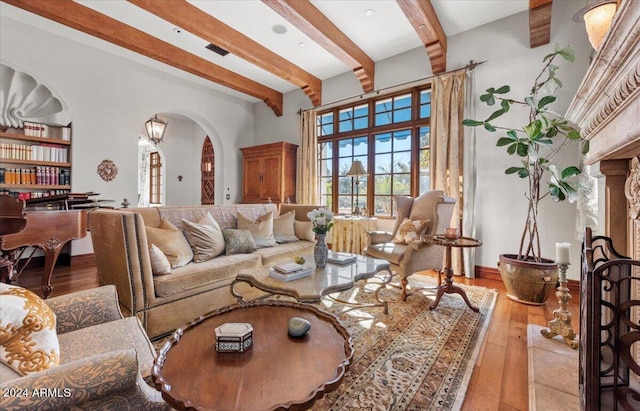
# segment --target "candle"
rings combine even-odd
[[[571,244],[569,243],[556,243],[556,263],[559,264],[569,264],[570,262],[570,248]]]

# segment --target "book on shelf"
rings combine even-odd
[[[315,270],[314,266],[310,268],[305,268],[287,273],[282,272],[274,268],[269,268],[269,276],[285,282],[287,282],[306,277],[311,276]]]
[[[71,139],[71,128],[69,127],[62,127],[61,130],[61,139],[63,140],[67,140],[67,141]]]
[[[337,264],[348,264],[356,261],[357,256],[355,254],[336,252],[329,252],[327,258],[327,262]]]

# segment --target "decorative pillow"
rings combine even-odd
[[[0,342],[0,361],[7,365],[22,375],[31,374],[51,368],[59,364],[60,358],[59,344],[56,332],[56,319],[53,311],[41,298],[31,291],[17,286],[0,283]]]
[[[171,274],[171,265],[166,255],[155,244],[151,244],[149,251],[150,260],[151,264],[152,272],[154,276],[159,276]]]
[[[192,249],[194,257],[193,262],[203,262],[211,259],[224,253],[225,243],[221,228],[209,212],[196,223],[191,222],[183,219],[182,221],[185,235]]]
[[[273,232],[273,212],[268,212],[254,221],[239,213],[238,214],[238,229],[245,230],[249,230],[254,239],[256,248],[271,247],[276,245],[276,241]]]
[[[181,231],[167,220],[163,220],[159,228],[150,227],[146,227],[147,240],[149,244],[154,244],[167,256],[172,268],[177,268],[188,264],[193,258],[193,253],[191,247]]]
[[[282,243],[293,242],[298,241],[298,237],[296,236],[294,227],[295,215],[295,209],[289,212],[274,218],[273,221],[273,232],[275,239],[277,243]]]
[[[402,244],[408,244],[413,241],[420,239],[421,235],[427,231],[430,220],[412,220],[405,218],[399,227],[395,236],[392,240],[393,243]]]
[[[294,220],[294,229],[296,237],[300,240],[312,241],[313,243],[315,240],[315,234],[313,230],[313,223],[310,221],[302,221]]]
[[[225,255],[229,255],[245,253],[253,253],[256,249],[256,245],[253,236],[249,230],[233,229],[222,229],[226,245]]]

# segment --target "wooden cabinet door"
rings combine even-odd
[[[282,194],[282,189],[281,184],[282,178],[281,155],[276,155],[263,158],[262,181],[261,199],[265,201],[270,199],[274,202],[278,202]]]
[[[244,160],[243,171],[243,202],[260,202],[261,196],[262,158],[248,158]]]
[[[242,190],[243,198],[242,203],[266,203],[270,201],[277,204],[288,201],[295,201],[296,157],[297,145],[284,142],[279,142],[243,148],[240,149],[243,155],[243,186]]]

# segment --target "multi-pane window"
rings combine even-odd
[[[356,130],[360,130],[368,128],[368,105],[364,104],[365,105],[360,105],[346,108],[339,110],[339,124],[338,128],[340,133]]]
[[[375,126],[381,126],[394,123],[398,123],[411,120],[411,103],[412,97],[410,93],[379,100],[375,102]]]
[[[319,165],[318,169],[319,179],[319,191],[321,204],[331,205],[333,201],[333,141],[327,141],[319,145]]]
[[[430,136],[431,92],[428,87],[422,87],[387,96],[373,98],[353,105],[338,107],[318,114],[317,121],[319,148],[319,181],[321,204],[341,214],[351,214],[357,204],[367,214],[382,216],[394,216],[392,197],[399,195],[411,195],[416,196],[430,188]],[[355,160],[361,160],[367,175],[357,176],[346,175]]]
[[[397,131],[377,134],[374,136],[375,140],[375,162],[374,176],[375,186],[374,190],[375,198],[374,197],[375,205],[374,213],[378,215],[392,215],[392,197],[398,195],[411,195],[411,129],[406,129]]]
[[[361,136],[359,137],[342,139],[337,142],[338,148],[338,205],[338,213],[345,214],[351,214],[356,206],[367,209],[367,175],[353,177],[346,174],[350,171],[352,165],[355,160],[359,160],[365,165],[367,164],[368,154],[368,140],[367,136]]]
[[[430,127],[419,127],[419,143],[418,147],[419,151],[419,192],[422,193],[430,189],[430,165],[431,161],[430,148]]]
[[[162,186],[162,173],[161,175],[162,166],[160,153],[158,151],[154,151],[149,154],[149,180],[150,184],[149,195],[149,204],[161,204],[162,200],[162,194],[161,190]]]
[[[318,132],[318,136],[333,135],[333,112],[330,112],[317,116]]]

